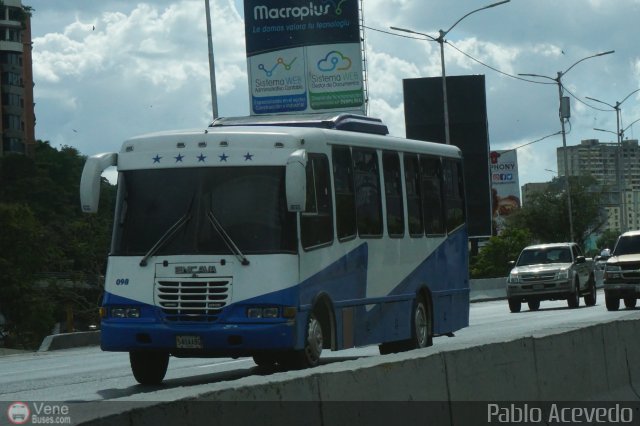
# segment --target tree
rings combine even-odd
[[[534,239],[542,243],[553,242],[567,242],[571,240],[568,215],[567,197],[563,179],[554,179],[546,191],[532,194],[530,201],[510,217],[507,225],[529,230]],[[590,235],[596,232],[606,223],[601,206],[602,188],[596,184],[595,178],[588,176],[576,176],[569,179],[571,191],[573,228],[575,241],[582,246]]]
[[[481,249],[476,257],[472,259],[471,274],[471,278],[485,278],[502,277],[506,276],[511,268],[508,262],[512,260],[516,260],[521,250],[532,242],[532,237],[529,230],[510,227],[504,230],[500,235],[491,237],[485,246]]]
[[[600,250],[607,248],[613,250],[615,244],[620,233],[619,231],[607,229],[599,236],[596,242],[597,246]]]
[[[97,309],[102,288],[97,285],[89,291],[62,291],[52,284],[43,286],[42,277],[58,276],[90,277],[104,274],[109,247],[116,188],[103,179],[99,214],[87,215],[80,212],[79,183],[85,158],[73,147],[52,148],[48,142],[36,141],[35,158],[15,154],[0,157],[0,256],[0,302],[3,312],[14,327],[17,336],[25,346],[37,345],[43,336],[49,333],[54,323],[65,318],[67,308],[85,312],[92,306]]]

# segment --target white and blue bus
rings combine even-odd
[[[81,201],[84,212],[97,212],[101,174],[109,166],[117,166],[118,184],[112,241],[105,280],[105,293],[101,310],[101,349],[129,352],[133,375],[143,385],[162,382],[170,357],[252,357],[259,366],[306,367],[318,365],[323,349],[336,350],[378,344],[381,354],[431,346],[434,335],[449,334],[469,325],[468,245],[461,152],[455,146],[391,137],[380,119],[343,114],[335,116],[290,116],[219,119],[204,129],[146,135],[125,141],[119,153],[101,154],[88,158],[81,179]]]

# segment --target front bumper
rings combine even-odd
[[[616,297],[620,298],[631,297],[640,297],[640,282],[626,283],[618,282],[614,283],[606,282],[605,280],[604,287],[605,295],[609,297]]]
[[[292,320],[288,322],[260,324],[195,324],[145,323],[141,324],[134,321],[103,321],[101,327],[101,348],[105,351],[129,351],[146,350],[165,351],[178,356],[219,356],[223,357],[248,356],[261,351],[290,349],[295,346],[296,322]],[[178,340],[195,338],[200,343],[199,347],[179,347]]]
[[[534,300],[550,300],[565,299],[572,293],[572,282],[569,280],[563,280],[559,281],[551,281],[531,283],[507,283],[507,297],[510,299],[514,299],[523,301]]]

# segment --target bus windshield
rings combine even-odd
[[[208,216],[213,215],[232,241],[243,254],[296,253],[296,215],[287,211],[285,196],[285,167],[232,167],[138,170],[122,172],[119,191],[119,208],[116,214],[115,228],[112,255],[146,255],[154,245],[159,244],[154,255],[177,255],[200,254],[235,255],[225,239],[211,222]],[[181,225],[167,238],[162,238],[177,222]]]

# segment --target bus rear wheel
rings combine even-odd
[[[423,296],[418,296],[413,305],[412,311],[411,338],[407,340],[390,342],[386,342],[379,345],[379,351],[381,355],[400,352],[427,347],[433,345],[433,334],[432,319],[428,305]]]
[[[159,385],[163,380],[167,370],[169,359],[169,354],[165,352],[133,351],[129,353],[131,369],[136,380],[143,385]]]
[[[422,296],[418,296],[415,302],[413,310],[413,316],[412,339],[409,349],[417,349],[432,346],[433,342],[431,318],[426,302]]]
[[[324,343],[324,337],[322,325],[316,314],[312,311],[307,322],[305,341],[303,349],[290,352],[283,356],[278,362],[288,368],[300,369],[318,366]]]

